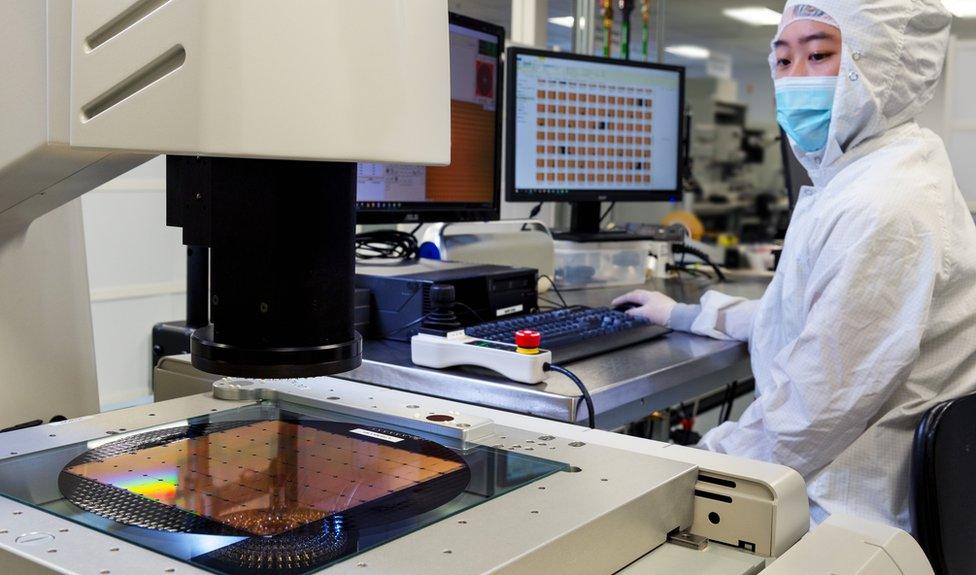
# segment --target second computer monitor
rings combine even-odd
[[[501,128],[501,56],[505,35],[504,28],[452,13],[450,19],[451,97],[451,165],[446,167],[362,163],[358,165],[357,220],[360,224],[387,224],[405,222],[445,222],[491,220],[498,218],[500,202]]]
[[[506,192],[508,201],[557,201],[580,202],[617,201],[666,201],[678,199],[681,191],[681,154],[684,89],[684,68],[678,67],[519,48],[508,49]]]

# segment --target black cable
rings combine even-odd
[[[706,278],[710,280],[714,279],[711,274],[703,270],[685,266],[685,270],[693,275]]]
[[[393,230],[379,230],[357,234],[355,244],[357,259],[363,260],[386,259],[401,259],[406,260],[419,258],[419,244],[414,234],[419,230],[419,226],[409,233]]]
[[[701,414],[715,410],[719,410],[719,415],[721,415],[722,407],[728,403],[729,386],[725,385],[718,389],[699,398],[695,401],[696,407],[694,411],[696,417]],[[755,382],[750,378],[738,382],[734,389],[734,399],[736,400],[749,394],[755,392]]]
[[[707,287],[721,282],[708,273],[702,270],[676,264],[674,265],[668,264],[667,269],[670,272],[674,272],[679,276],[686,274],[693,277],[706,279],[709,282],[705,284],[697,284],[699,290],[703,287]],[[674,285],[678,285],[678,295],[682,295],[687,291],[683,282],[679,282]],[[695,298],[699,296],[701,292],[696,292],[684,297],[687,298]],[[679,297],[679,301],[684,301]]]
[[[526,219],[531,220],[537,216],[540,212],[543,206],[544,202],[540,202],[533,207]],[[527,223],[523,223],[521,230],[526,232],[527,228]]]
[[[692,255],[698,258],[705,264],[713,269],[720,282],[728,282],[727,278],[718,266],[714,263],[712,261],[706,253],[691,246],[684,244],[672,244],[672,251],[678,253],[682,254],[682,265],[684,261],[684,255],[687,254]]]
[[[478,312],[469,306],[459,301],[455,301],[454,304],[456,306],[460,306],[468,311],[477,319],[479,323],[487,323],[481,316]]]
[[[554,309],[564,309],[566,306],[559,303],[543,297],[538,295],[538,300],[548,304]]]
[[[563,307],[569,307],[565,299],[556,285],[555,281],[549,276],[545,274],[540,274],[539,277],[541,279],[546,279],[549,283],[561,302]]]
[[[553,371],[564,375],[574,382],[579,389],[587,406],[588,412],[588,426],[592,429],[596,429],[595,420],[595,411],[593,401],[588,390],[581,380],[577,376],[567,369],[557,365],[551,364],[547,364],[543,367],[545,371]],[[574,424],[576,418],[579,414],[574,414]],[[578,413],[579,404],[577,404],[577,411]]]
[[[668,264],[668,269],[680,273],[686,273],[693,276],[700,277],[704,277],[710,280],[714,279],[712,275],[707,272],[684,265],[679,264],[673,265]]]
[[[728,400],[729,392],[729,387],[730,386],[726,385],[721,403],[719,407],[718,417],[717,420],[720,426],[725,420],[725,413]]]
[[[8,427],[9,428],[0,429],[0,433],[2,433],[39,426],[44,424],[44,420],[38,419]]]
[[[421,317],[415,320],[403,325],[396,329],[390,332],[382,334],[380,338],[386,339],[390,338],[390,336],[394,335],[404,330],[408,329],[417,325],[424,321],[431,314],[426,314]]]
[[[608,207],[601,217],[599,221],[601,225],[613,210],[614,210],[616,202],[611,202],[610,206]]]
[[[723,401],[719,413],[719,419],[718,421],[720,425],[730,420],[733,405],[736,398],[735,392],[736,388],[736,382],[727,385]]]
[[[432,314],[428,313],[415,320],[403,325],[396,329],[387,333],[381,335],[382,338],[387,338],[409,328],[413,327],[427,319]],[[477,311],[462,302],[455,301],[453,305],[462,307],[469,311],[480,323],[486,323],[485,321]]]

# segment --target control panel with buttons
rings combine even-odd
[[[553,361],[550,351],[540,348],[541,336],[537,331],[521,330],[515,333],[515,344],[478,339],[467,336],[455,336],[447,337],[425,334],[416,335],[411,340],[412,361],[416,365],[441,369],[463,366],[477,366],[494,371],[514,381],[529,384],[542,383],[548,376],[547,366]]]

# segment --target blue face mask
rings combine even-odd
[[[823,76],[821,77],[787,77],[775,81],[777,112],[777,118],[780,125],[798,147],[805,152],[810,153],[820,151],[826,147],[831,120],[834,98],[838,80],[837,76]]]

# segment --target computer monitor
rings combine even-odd
[[[572,236],[599,232],[600,201],[677,201],[681,194],[682,121],[684,109],[684,68],[680,67],[521,48],[508,49],[507,99],[506,198],[514,202],[574,202]]]
[[[505,32],[501,26],[450,13],[451,103],[451,126],[452,142],[450,167],[438,167],[363,163],[358,165],[357,222],[363,224],[481,221],[499,219],[500,193],[502,72],[501,55],[504,46]]]

